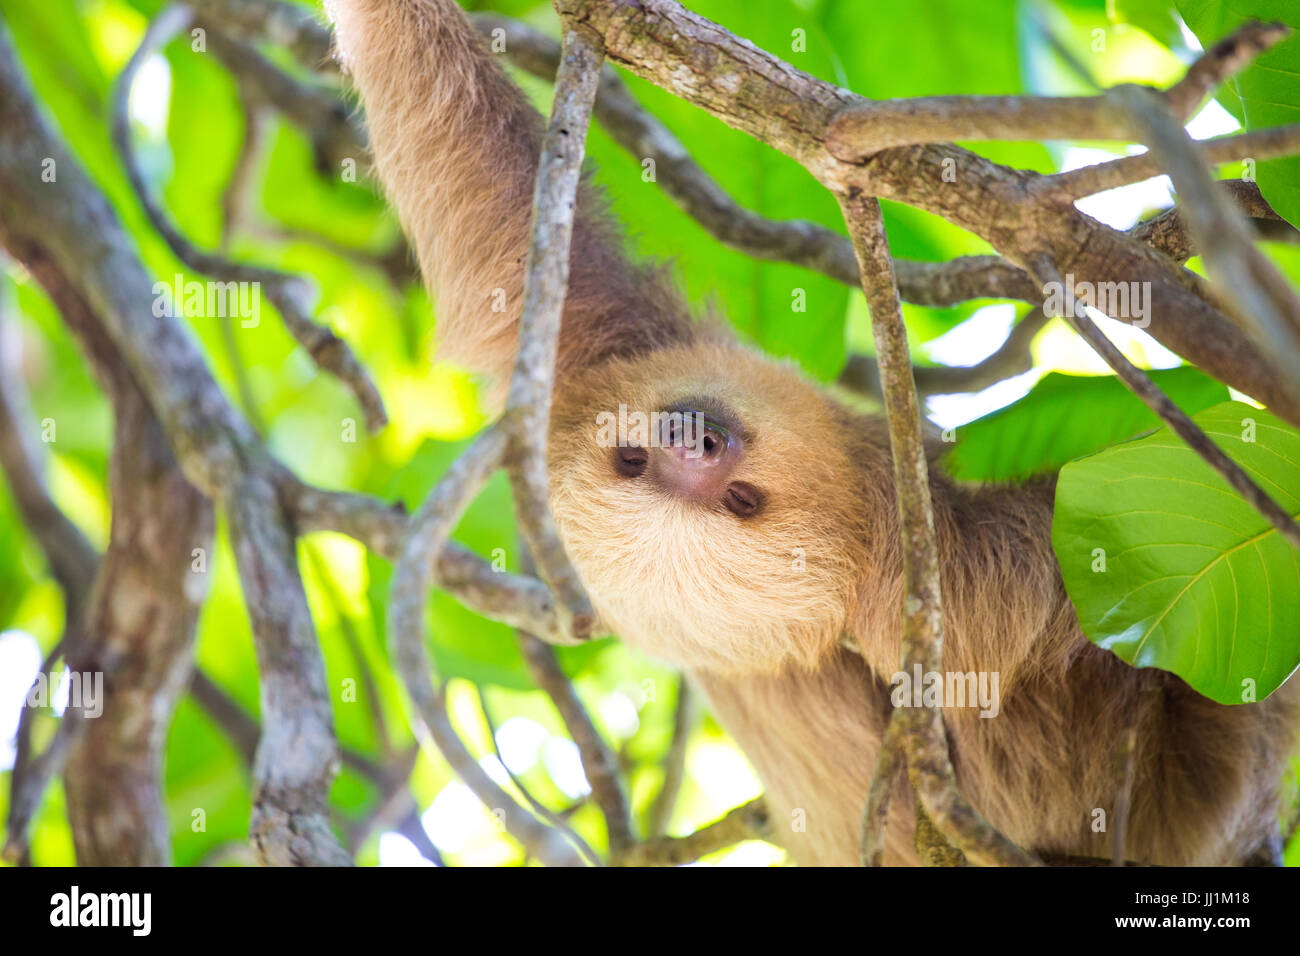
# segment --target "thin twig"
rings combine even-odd
[[[339,73],[338,65],[333,56],[331,33],[311,8],[278,0],[194,0],[190,5],[203,16],[220,25],[225,32],[251,41],[264,40],[285,47],[298,63],[307,70],[333,76]]]
[[[565,31],[552,115],[544,137],[535,186],[531,235],[525,270],[523,305],[518,336],[518,349],[506,399],[510,444],[505,463],[515,498],[520,530],[540,574],[556,598],[561,630],[576,637],[589,637],[596,625],[595,615],[560,540],[548,504],[547,439],[559,333],[568,280],[570,244],[586,137],[604,55],[585,32],[569,27]]]
[[[1135,754],[1137,743],[1137,732],[1135,727],[1129,727],[1125,732],[1118,755],[1120,771],[1120,784],[1117,792],[1114,816],[1112,823],[1112,866],[1123,866],[1126,862],[1126,850],[1127,832],[1131,808],[1131,801],[1135,772]]]
[[[1195,422],[1152,382],[1149,376],[1130,362],[1087,316],[1055,266],[1045,255],[1030,263],[1031,268],[1044,284],[1052,283],[1062,290],[1063,304],[1060,315],[1097,353],[1115,372],[1121,381],[1192,449],[1218,473],[1287,540],[1300,550],[1300,529],[1291,516],[1254,482],[1244,469],[1224,453]]]
[[[493,753],[513,785],[525,799],[534,812],[563,833],[582,854],[590,865],[597,866],[602,865],[598,856],[588,843],[575,831],[564,817],[548,808],[535,797],[509,767],[502,756],[497,739],[497,730],[483,688],[478,685],[474,685],[480,708],[492,747]]]
[[[687,750],[697,711],[691,686],[684,675],[678,679],[678,695],[674,710],[673,731],[668,750],[661,762],[664,772],[664,780],[649,811],[647,833],[651,837],[662,835],[667,829],[673,815],[684,778]]]
[[[208,43],[213,53],[237,79],[242,94],[256,104],[275,109],[311,140],[322,173],[337,179],[346,161],[353,161],[358,167],[358,174],[363,172],[370,154],[364,127],[352,121],[347,107],[337,90],[303,82],[279,67],[248,44],[228,36],[212,24],[200,21],[208,30]]]
[[[1119,158],[1044,177],[1036,187],[1041,193],[1072,200],[1143,181],[1162,174],[1166,171],[1156,154],[1147,152]],[[1300,123],[1195,141],[1195,147],[1206,164],[1216,165],[1248,158],[1262,160],[1293,155],[1300,151]]]
[[[99,555],[79,527],[70,520],[53,500],[44,477],[45,463],[41,443],[35,442],[30,425],[30,407],[22,384],[21,327],[5,315],[4,303],[0,301],[0,465],[7,479],[11,495],[24,524],[45,556],[52,574],[70,601],[68,620],[74,632],[79,628],[78,613],[93,581]]]
[[[86,722],[79,709],[69,706],[59,723],[53,738],[43,751],[26,765],[20,782],[11,788],[7,825],[8,832],[1,856],[8,862],[17,862],[28,850],[28,831],[49,783],[61,774],[73,749],[84,731]]]
[[[370,661],[329,566],[313,543],[304,542],[302,547],[337,620],[341,633],[358,670],[371,719],[382,752],[388,757],[394,752],[382,704],[382,697]]]
[[[243,116],[244,132],[234,166],[221,198],[222,221],[219,251],[224,255],[228,254],[232,242],[242,228],[249,212],[259,164],[262,158],[269,114],[241,85],[239,89],[240,108]]]
[[[251,190],[262,151],[268,116],[240,87],[240,99],[244,120],[244,134],[231,176],[222,195],[222,228],[219,249],[222,255],[227,255],[231,244],[247,214],[248,194]],[[223,343],[232,369],[241,408],[253,428],[263,436],[266,431],[236,336],[232,310],[224,308],[218,318]]]
[[[496,784],[469,752],[453,727],[446,709],[445,688],[435,683],[423,640],[423,609],[427,590],[433,582],[436,558],[459,518],[505,454],[507,443],[506,430],[499,424],[482,434],[453,464],[414,517],[391,579],[388,625],[391,658],[406,687],[418,736],[423,743],[432,743],[463,782],[493,811],[529,854],[551,865],[584,865],[583,858],[558,831],[534,817]]]
[[[881,740],[862,818],[860,841],[860,864],[865,867],[877,867],[883,864],[887,827],[891,798],[900,773],[905,771],[906,761],[902,739],[902,723],[891,719]]]
[[[613,860],[613,865],[629,867],[644,866],[675,866],[696,861],[706,855],[750,839],[769,840],[770,817],[765,801],[760,797],[730,811],[717,821],[685,837],[658,837],[633,846],[627,852]]]
[[[986,358],[972,366],[914,366],[912,372],[917,392],[922,395],[976,392],[1013,376],[1029,371],[1033,366],[1031,346],[1034,339],[1050,320],[1039,307],[1027,312],[1014,326],[1001,346]],[[852,354],[838,380],[840,385],[863,394],[877,396],[881,393],[879,374],[874,355]]]
[[[627,798],[619,779],[617,759],[595,726],[571,682],[560,666],[553,647],[520,630],[517,635],[522,656],[532,678],[553,702],[571,738],[577,746],[585,774],[592,789],[592,798],[605,818],[611,854],[620,853],[635,841]]]

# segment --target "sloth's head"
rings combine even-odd
[[[862,436],[861,425],[791,369],[733,345],[694,345],[605,362],[566,387],[554,414],[550,449],[553,510],[570,554],[605,624],[627,641],[676,664],[738,672],[768,671],[792,663],[811,664],[837,642],[851,615],[873,523],[869,490],[888,469],[888,459]]]

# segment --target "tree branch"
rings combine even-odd
[[[851,192],[839,198],[862,271],[862,284],[870,309],[890,438],[899,511],[905,594],[903,609],[902,668],[910,673],[915,666],[924,672],[942,671],[943,618],[938,547],[935,532],[927,463],[902,314],[878,200]],[[890,723],[900,722],[911,786],[936,824],[969,857],[984,864],[1027,865],[1037,861],[989,825],[962,797],[951,762],[941,711],[936,705],[919,708],[896,708]],[[887,758],[882,761],[886,772],[893,770]],[[878,815],[867,823],[875,825]]]
[[[706,855],[747,840],[755,839],[764,840],[769,839],[770,818],[766,805],[761,797],[734,809],[712,824],[683,837],[658,837],[636,845],[612,861],[613,865],[628,867],[647,866],[675,866],[696,861]]]
[[[577,833],[560,814],[549,809],[532,795],[506,764],[498,746],[496,725],[490,713],[482,687],[476,686],[481,712],[491,741],[493,752],[514,786],[522,795],[535,813],[564,834],[590,865],[595,866],[603,865],[594,850]]]
[[[1166,168],[1178,192],[1187,222],[1218,294],[1241,325],[1251,334],[1265,355],[1278,358],[1300,356],[1300,299],[1274,265],[1254,244],[1249,224],[1226,194],[1216,187],[1209,170],[1196,154],[1184,130],[1150,94],[1134,89],[1119,96],[1145,130],[1152,151]],[[1295,401],[1300,404],[1300,375],[1295,362],[1272,362],[1281,383]]]
[[[556,829],[542,823],[502,790],[473,758],[454,729],[446,709],[445,690],[439,683],[436,687],[423,642],[423,610],[426,591],[433,582],[435,560],[461,515],[505,454],[508,442],[506,429],[499,424],[484,432],[452,465],[414,517],[391,579],[388,624],[390,651],[411,702],[417,733],[424,742],[431,742],[455,772],[524,847],[529,854],[551,865],[585,865],[581,856]]]
[[[581,863],[561,836],[532,817],[491,781],[468,755],[446,716],[442,690],[431,690],[428,661],[418,637],[424,591],[434,580],[436,564],[456,520],[495,466],[504,464],[510,476],[520,527],[533,559],[557,600],[559,629],[564,636],[585,640],[595,626],[594,616],[556,532],[547,499],[546,444],[558,336],[568,277],[569,245],[587,127],[599,77],[601,54],[581,32],[567,29],[552,116],[544,137],[535,192],[531,241],[525,267],[524,301],[517,356],[509,388],[506,410],[498,424],[481,436],[447,473],[412,520],[393,576],[390,615],[390,640],[414,706],[428,734],[462,778],[488,806],[500,807],[507,827],[536,856],[552,863]],[[625,845],[631,840],[630,824],[620,796],[606,808],[612,844]],[[593,780],[607,801],[612,796],[604,780]],[[593,763],[589,769],[600,779],[599,767]]]
[[[887,827],[891,798],[901,773],[906,770],[906,760],[902,738],[903,724],[891,718],[882,737],[868,792],[862,820],[860,840],[860,860],[863,867],[880,867],[883,863]]]
[[[667,752],[661,762],[664,772],[664,780],[649,812],[647,834],[652,838],[663,834],[670,823],[680,792],[685,773],[685,763],[691,731],[694,727],[697,709],[692,688],[683,674],[678,681],[678,695],[674,710],[673,731]]]
[[[1127,359],[1087,316],[1075,298],[1074,291],[1065,281],[1049,258],[1043,254],[1031,266],[1043,283],[1055,283],[1063,292],[1062,318],[1080,335],[1115,372],[1121,381],[1175,433],[1249,503],[1285,538],[1300,550],[1300,529],[1290,515],[1259,487],[1241,467],[1224,453],[1150,378]]]
[[[1044,193],[1072,200],[1149,179],[1162,174],[1164,170],[1156,154],[1148,152],[1115,159],[1044,177],[1037,188]],[[1300,123],[1197,141],[1195,145],[1206,164],[1215,165],[1248,158],[1260,160],[1292,155],[1300,151]]]
[[[179,472],[154,415],[87,304],[70,281],[33,241],[1,229],[6,246],[47,290],[108,392],[115,418],[110,470],[112,517],[108,551],[102,560],[86,540],[66,533],[72,526],[46,495],[48,529],[62,529],[50,560],[75,563],[75,572],[55,570],[65,594],[65,634],[61,645],[70,670],[83,682],[82,694],[97,687],[101,694],[91,713],[87,697],[74,698],[45,753],[28,763],[25,744],[28,726],[20,727],[20,754],[12,780],[7,858],[23,856],[28,826],[52,777],[64,773],[75,850],[81,865],[166,865],[172,859],[162,792],[161,770],[167,727],[189,671],[198,610],[207,582],[191,574],[192,550],[212,547],[212,507]],[[32,469],[17,482],[26,498],[43,490],[33,464],[5,455],[9,443],[0,440],[0,451],[10,475]],[[15,373],[0,386],[0,410],[6,418],[13,410],[20,377]],[[5,435],[21,446],[26,423],[10,416]],[[35,531],[44,547],[55,547],[51,534]]]
[[[1135,770],[1134,756],[1137,742],[1137,729],[1131,726],[1126,731],[1118,753],[1120,785],[1116,797],[1116,803],[1113,822],[1112,857],[1112,866],[1124,866],[1126,862],[1126,845]]]
[[[608,833],[610,853],[616,855],[631,846],[635,840],[628,804],[618,776],[618,761],[597,730],[572,684],[559,665],[552,647],[521,630],[517,636],[523,659],[535,683],[550,697],[571,737],[578,748],[584,771],[592,790],[592,796],[605,819]]]
[[[332,41],[329,29],[318,20],[310,8],[280,0],[192,0],[190,5],[205,18],[220,24],[223,31],[250,41],[264,39],[287,48],[296,61],[307,70],[336,75],[339,67],[333,57]]]
[[[615,140],[639,159],[652,158],[656,164],[656,180],[676,203],[715,237],[738,251],[760,258],[791,262],[856,287],[859,281],[851,243],[841,234],[809,221],[772,221],[743,208],[705,172],[664,124],[637,103],[612,68],[603,68],[594,114]],[[976,298],[1013,298],[1034,304],[1040,296],[1025,271],[997,256],[969,256],[942,263],[895,260],[901,298],[910,303],[943,307]],[[196,5],[226,19],[222,26],[250,39],[270,38],[268,31],[285,17],[295,18],[294,38],[310,35],[306,60],[334,67],[333,62],[325,59],[329,44],[328,33],[306,13],[265,0],[209,0]],[[484,35],[503,30],[506,54],[516,66],[544,79],[553,80],[561,56],[558,42],[521,21],[491,13],[474,13],[470,18]],[[370,264],[379,266],[392,278],[413,275],[411,260],[402,247]],[[322,111],[287,103],[288,117],[324,115]],[[361,143],[365,136],[356,130],[349,138]],[[292,81],[275,85],[290,94]],[[1240,149],[1248,148],[1254,136],[1243,139]],[[1157,241],[1166,234],[1158,232],[1149,234]],[[303,126],[315,138],[315,126]],[[263,59],[266,69],[278,69]]]
[[[988,96],[943,96],[882,101],[861,100],[842,109],[827,130],[828,151],[847,162],[860,163],[883,149],[952,141],[1090,139],[1134,140],[1140,136],[1141,124],[1109,94],[1088,97]],[[1190,67],[1181,81],[1160,96],[1167,109],[1184,123],[1220,83],[1286,37],[1290,30],[1281,24],[1248,23],[1207,52]]]
[[[514,495],[521,532],[542,578],[556,597],[561,630],[578,638],[588,637],[595,626],[595,615],[559,539],[548,505],[546,452],[558,338],[567,285],[576,193],[584,153],[587,130],[600,73],[602,53],[585,33],[566,26],[563,53],[550,123],[545,133],[535,187],[531,236],[525,267],[523,302],[515,363],[508,390],[506,424],[509,446],[504,459]]]
[[[797,70],[669,0],[642,0],[634,4],[612,4],[599,0],[557,0],[562,15],[578,18],[604,37],[608,58],[800,161],[820,181],[839,194],[852,189],[916,206],[982,237],[1010,261],[1021,266],[1047,242],[1059,265],[1080,279],[1095,282],[1150,282],[1149,332],[1166,346],[1221,380],[1269,405],[1278,415],[1300,425],[1300,405],[1281,384],[1254,343],[1205,298],[1193,277],[1150,249],[1080,213],[1068,201],[1038,194],[1033,185],[1044,177],[1004,167],[950,144],[884,149],[858,164],[844,161],[829,148],[828,128],[843,108],[862,99]]]
[[[79,527],[69,520],[50,495],[44,476],[44,458],[41,447],[33,438],[29,424],[30,410],[22,385],[23,377],[21,362],[22,333],[20,325],[4,315],[4,303],[0,301],[0,461],[20,517],[47,560],[52,574],[69,602],[66,614],[69,624],[79,631],[80,603],[88,596],[98,562],[98,554]]]
[[[480,615],[530,633],[552,644],[573,643],[560,630],[553,597],[545,585],[535,578],[495,571],[487,561],[465,548],[449,540],[438,555],[434,579],[437,587]],[[325,490],[306,485],[282,468],[278,472],[280,491],[299,534],[327,531],[338,532],[354,538],[376,554],[396,562],[409,524],[401,505],[390,505],[364,494]]]
[[[283,520],[268,479],[274,469],[245,421],[229,406],[194,345],[174,320],[149,308],[154,286],[107,202],[47,126],[37,110],[6,38],[0,39],[0,241],[36,275],[43,260],[58,270],[85,300],[120,358],[114,370],[132,376],[161,422],[180,467],[195,486],[226,509],[237,529],[241,573],[269,575],[246,583],[261,663],[271,671],[263,674],[264,711],[270,747],[257,769],[261,797],[276,802],[258,817],[280,822],[259,834],[267,859],[325,863],[346,862],[322,812],[335,758],[329,703],[323,692],[323,668],[308,620],[302,615],[291,538],[266,525]],[[276,747],[283,743],[296,748],[279,771],[275,765]],[[57,168],[57,187],[39,182],[42,168]],[[266,554],[248,555],[250,540],[268,545]],[[279,583],[288,587],[283,595],[269,593]],[[275,673],[282,664],[295,673]],[[303,788],[293,795],[285,786]]]
[[[327,174],[336,178],[349,159],[362,168],[368,160],[369,147],[363,126],[351,119],[348,108],[337,90],[308,84],[290,75],[265,57],[249,44],[227,36],[220,21],[199,20],[200,24],[205,27],[212,52],[237,79],[243,92],[254,104],[274,108],[309,138]]]
[[[1136,239],[1159,250],[1176,262],[1182,263],[1198,253],[1197,243],[1188,226],[1185,216],[1177,205],[1134,226],[1129,233]],[[1240,210],[1250,217],[1253,228],[1261,237],[1282,241],[1300,241],[1300,233],[1276,213],[1264,199],[1255,183],[1238,180],[1219,180],[1215,184],[1227,193]]]
[[[1033,364],[1031,348],[1034,339],[1051,319],[1039,308],[1035,308],[1024,315],[1011,330],[1003,344],[991,355],[972,366],[914,366],[912,372],[917,392],[922,395],[977,392],[998,382],[1029,370]],[[838,380],[842,386],[863,394],[877,396],[881,394],[879,373],[874,356],[855,354],[850,356]]]
[[[380,792],[377,809],[365,821],[372,829],[392,820],[392,828],[412,842],[425,858],[438,865],[445,865],[439,852],[423,829],[414,799],[406,790],[416,751],[401,756],[399,764],[379,765],[348,749],[340,749],[343,762],[376,785]],[[251,768],[254,764],[261,730],[257,722],[215,682],[200,670],[195,668],[188,689],[195,700],[233,744],[245,764]],[[404,804],[403,809],[394,813],[393,804]],[[353,842],[359,834],[354,829]]]

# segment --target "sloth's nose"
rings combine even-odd
[[[652,449],[655,475],[667,489],[685,497],[700,500],[717,501],[722,498],[729,478],[743,453],[743,444],[740,438],[704,420],[687,416],[681,421],[674,420],[663,428],[657,448]]]

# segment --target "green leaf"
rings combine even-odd
[[[947,468],[955,477],[965,480],[996,481],[1020,480],[1057,469],[1068,462],[1160,425],[1157,417],[1114,376],[1075,376],[1050,372],[1019,402],[958,428],[958,444],[946,459]],[[1185,411],[1192,413],[1228,399],[1228,389],[1195,369],[1187,366],[1150,373],[1154,381]]]
[[[1300,664],[1300,553],[1173,432],[1163,429],[1147,437],[1116,446],[1063,468],[1058,485],[1052,540],[1068,591],[1088,639],[1135,666],[1169,669],[1202,694],[1227,705],[1265,698],[1284,682]],[[1300,514],[1300,433],[1266,412],[1241,403],[1227,402],[1201,412],[1193,418],[1288,514]]]
[[[1179,0],[1176,6],[1205,49],[1250,20],[1283,22],[1293,29],[1292,35],[1262,55],[1224,87],[1240,99],[1242,120],[1247,131],[1300,122],[1300,5],[1292,0]],[[1261,162],[1256,171],[1257,182],[1263,194],[1277,212],[1293,225],[1300,225],[1300,156]]]

